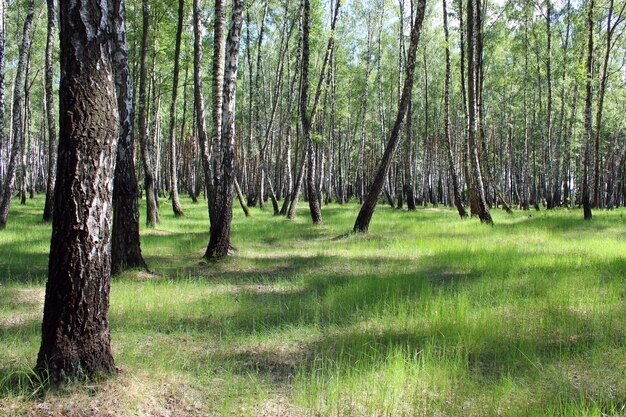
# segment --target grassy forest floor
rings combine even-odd
[[[207,205],[183,200],[186,217],[175,220],[167,201],[162,201],[161,224],[154,230],[142,230],[142,249],[152,272],[132,271],[113,278],[110,313],[113,349],[120,375],[97,383],[76,383],[39,397],[31,372],[40,342],[40,326],[51,227],[41,222],[42,196],[24,206],[14,205],[7,230],[0,232],[0,415],[194,416],[198,415],[275,416],[496,416],[626,416],[626,209],[595,213],[593,222],[583,222],[581,210],[506,214],[494,209],[495,228],[481,225],[476,220],[460,221],[453,210],[432,208],[409,212],[378,207],[367,236],[349,234],[358,210],[357,204],[323,207],[324,226],[312,227],[304,202],[295,222],[273,217],[271,210],[252,209],[253,217],[246,220],[236,206],[232,241],[239,251],[229,259],[216,264],[201,262],[208,238]]]

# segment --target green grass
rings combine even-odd
[[[14,205],[7,230],[0,232],[0,415],[140,415],[483,416],[621,416],[626,415],[626,211],[594,212],[593,222],[583,222],[581,211],[494,213],[495,228],[460,220],[452,209],[422,209],[412,213],[379,206],[367,236],[349,234],[359,206],[324,206],[324,226],[312,227],[304,203],[295,222],[273,217],[270,210],[253,209],[253,217],[246,220],[236,206],[232,240],[239,252],[223,262],[205,264],[201,258],[208,240],[207,205],[183,200],[186,218],[175,219],[167,202],[162,200],[161,223],[155,230],[142,230],[142,247],[152,273],[132,271],[113,278],[110,314],[113,348],[120,374],[104,382],[76,384],[48,393],[45,398],[33,398],[32,366],[38,349],[43,293],[47,268],[50,226],[39,222],[43,203],[41,196],[25,206]]]

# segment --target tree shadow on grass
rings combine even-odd
[[[48,252],[29,250],[25,250],[25,244],[4,243],[0,243],[0,284],[19,283],[24,284],[43,283],[47,277],[48,261]]]
[[[158,332],[199,332],[210,335],[226,335],[242,342],[243,347],[229,352],[220,351],[210,353],[214,361],[228,363],[231,368],[243,375],[250,373],[259,374],[278,384],[287,384],[299,373],[309,374],[320,358],[328,363],[344,363],[348,368],[364,361],[373,367],[383,362],[392,349],[400,349],[410,354],[427,350],[434,353],[435,360],[445,364],[452,356],[462,358],[462,364],[476,381],[495,381],[506,376],[526,380],[531,373],[558,366],[561,360],[588,355],[624,343],[623,328],[616,324],[626,311],[605,312],[611,319],[570,309],[567,301],[554,305],[548,302],[550,290],[573,273],[555,262],[538,263],[538,255],[520,253],[514,249],[503,248],[495,251],[476,251],[469,256],[461,250],[450,250],[417,259],[324,256],[252,259],[253,269],[227,275],[228,267],[215,273],[219,283],[237,287],[257,283],[260,289],[247,288],[220,296],[232,299],[236,307],[223,314],[204,307],[206,300],[193,301],[199,314],[193,317],[173,317],[148,324]],[[246,340],[257,340],[255,335],[272,335],[298,328],[320,330],[313,340],[285,340],[285,344],[299,346],[285,354],[274,348],[262,349],[246,348]],[[420,323],[420,308],[427,309],[436,297],[452,310],[435,321],[426,314]],[[625,268],[625,260],[597,261],[596,269],[604,271],[620,282],[623,278],[614,276]],[[394,315],[407,313],[417,322],[405,328],[394,324]],[[116,318],[139,331],[147,324],[123,316]],[[512,301],[527,303],[537,299],[537,305],[527,308],[508,303]],[[469,311],[459,314],[459,303],[467,299]],[[287,290],[270,290],[264,285],[285,284]],[[483,315],[473,317],[471,309],[474,305],[483,309]]]

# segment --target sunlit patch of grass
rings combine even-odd
[[[493,210],[495,227],[487,227],[474,220],[461,221],[453,210],[428,208],[410,212],[378,207],[367,235],[350,234],[358,206],[324,206],[324,226],[311,227],[305,203],[294,223],[253,207],[253,218],[245,218],[235,205],[232,241],[238,253],[221,263],[206,263],[201,259],[209,237],[206,203],[183,200],[186,217],[176,219],[164,203],[158,228],[142,230],[142,249],[152,272],[129,271],[113,278],[110,313],[114,355],[121,372],[117,377],[94,384],[75,384],[61,392],[49,390],[44,400],[33,401],[28,375],[37,354],[50,229],[39,221],[43,199],[38,197],[24,206],[14,205],[8,228],[0,234],[0,414],[64,413],[70,403],[77,414],[154,415],[199,415],[487,416],[596,416],[624,414],[626,402],[626,225],[624,209],[595,213],[593,222],[583,222],[580,209],[507,214]]]

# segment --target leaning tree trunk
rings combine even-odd
[[[315,120],[324,82],[324,78],[326,74],[326,68],[334,49],[335,31],[341,5],[341,0],[337,0],[332,21],[330,30],[331,34],[329,37],[325,54],[311,111],[309,116],[307,108],[309,83],[308,75],[310,55],[309,51],[310,47],[310,0],[303,0],[302,27],[302,63],[300,105],[300,111],[301,123],[304,137],[307,142],[307,186],[309,194],[309,205],[311,217],[314,224],[320,224],[322,221],[322,217],[320,205],[321,197],[316,175],[316,163],[315,148],[312,136],[312,126]]]
[[[139,98],[138,108],[139,114],[139,119],[138,123],[140,139],[142,160],[144,171],[144,186],[146,197],[146,223],[148,227],[154,228],[159,221],[159,215],[156,198],[154,173],[150,157],[148,129],[148,117],[146,105],[146,97],[147,93],[149,34],[150,29],[149,24],[149,13],[148,0],[142,0],[142,13],[143,23],[141,44],[140,65]]]
[[[119,124],[117,113],[116,94],[110,52],[110,32],[107,21],[108,0],[94,0],[89,2],[60,1],[61,78],[60,93],[60,139],[50,258],[42,330],[42,342],[37,361],[37,368],[40,374],[48,374],[53,383],[59,383],[78,375],[91,377],[116,371],[111,351],[108,318],[110,279],[110,236],[112,192]]]
[[[218,165],[214,173],[214,197],[215,201],[214,218],[211,224],[210,240],[205,255],[206,259],[219,259],[227,256],[231,249],[230,236],[235,173],[234,165],[236,86],[238,68],[240,37],[243,19],[244,0],[234,0],[231,18],[231,24],[226,42],[226,49],[222,111],[222,127]]]
[[[175,130],[177,111],[178,85],[179,81],[181,44],[183,24],[184,10],[184,0],[179,0],[178,9],[178,22],[175,46],[174,64],[172,93],[170,111],[169,139],[170,149],[170,195],[174,214],[177,218],[184,215],[180,202],[178,191],[178,183],[177,166],[178,160],[176,154],[176,145]]]
[[[454,160],[452,150],[452,141],[450,125],[450,74],[451,70],[449,45],[448,41],[449,37],[447,19],[447,13],[446,0],[443,0],[443,19],[445,39],[445,58],[446,62],[445,77],[445,90],[444,95],[445,117],[445,141],[446,151],[450,173],[452,179],[452,183],[454,199],[454,203],[461,218],[465,218],[468,216],[463,204],[459,188],[459,182],[454,164]]]
[[[426,0],[418,0],[417,7],[415,11],[415,21],[411,33],[410,45],[406,65],[406,76],[404,81],[404,85],[396,119],[390,135],[389,141],[385,149],[382,160],[373,183],[367,195],[356,220],[354,227],[354,232],[367,232],[372,216],[381,193],[395,152],[401,137],[401,133],[404,121],[407,115],[413,87],[417,50],[426,4]]]
[[[46,189],[46,197],[43,215],[43,219],[46,223],[52,221],[53,205],[53,196],[55,180],[56,160],[57,149],[56,148],[57,136],[54,109],[53,84],[53,53],[55,33],[56,19],[54,0],[47,0],[48,26],[45,62],[45,100],[46,116],[48,127],[48,139],[49,143],[48,150],[48,167]]]
[[[306,163],[308,156],[308,146],[304,152],[298,171],[296,180],[291,198],[291,202],[287,214],[287,218],[291,220],[295,219],[297,213],[297,209],[298,205],[306,168]]]
[[[13,102],[13,141],[9,163],[7,170],[5,182],[2,188],[2,197],[0,200],[0,229],[5,229],[9,212],[20,152],[24,138],[24,131],[22,109],[22,89],[24,85],[24,72],[28,53],[31,43],[31,30],[34,13],[34,0],[29,0],[26,18],[24,24],[23,34],[14,83]]]
[[[133,89],[129,64],[125,20],[125,0],[110,0],[112,8],[109,10],[113,35],[112,50],[112,62],[115,80],[119,121],[119,132],[118,149],[114,180],[113,203],[114,216],[112,229],[111,268],[113,274],[128,268],[148,268],[141,253],[139,230],[138,187],[135,171],[134,158],[134,121],[132,95]]]

